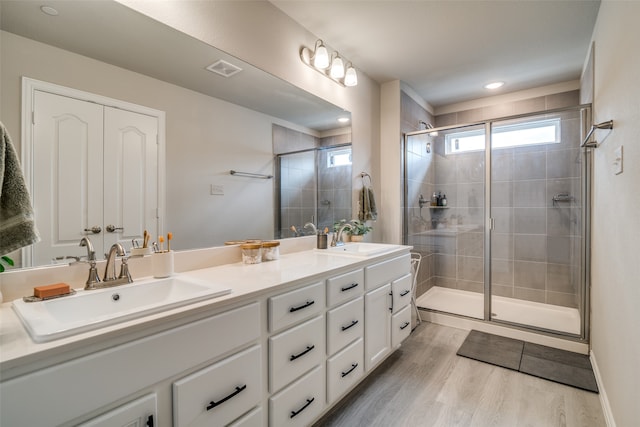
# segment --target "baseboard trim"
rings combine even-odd
[[[606,392],[599,370],[594,352],[590,349],[590,359],[595,377],[599,392],[599,397],[605,420],[607,427],[616,427],[616,425]]]

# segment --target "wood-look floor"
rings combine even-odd
[[[476,427],[493,426],[515,427],[520,426],[544,427],[553,426],[599,427],[606,426],[598,394],[592,393],[495,366],[458,356],[456,352],[466,337],[468,331],[422,322],[397,352],[392,355],[315,426],[377,426],[384,427],[407,426],[472,426]]]

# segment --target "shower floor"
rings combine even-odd
[[[493,296],[492,301],[492,307],[493,319],[577,335],[580,335],[580,316],[577,309],[516,299],[497,296]],[[473,292],[434,286],[421,296],[417,298],[417,307],[482,319],[484,318],[484,294]]]

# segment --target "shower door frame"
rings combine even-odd
[[[571,111],[576,111],[580,113],[580,141],[582,141],[592,121],[591,104],[581,104],[573,107],[565,107],[509,116],[495,118],[474,122],[446,126],[405,133],[402,139],[403,211],[403,244],[408,244],[408,214],[409,210],[408,199],[407,143],[409,137],[423,135],[435,132],[474,126],[484,126],[485,136],[484,161],[485,159],[484,230],[483,236],[484,250],[484,319],[472,318],[477,321],[488,322],[516,329],[527,331],[532,331],[542,334],[582,342],[589,342],[590,328],[590,265],[591,221],[591,205],[593,160],[592,151],[589,147],[579,147],[584,153],[584,163],[581,170],[581,190],[582,202],[581,223],[583,242],[581,246],[580,285],[582,287],[578,305],[580,318],[580,336],[558,331],[496,319],[492,319],[491,250],[491,241],[494,222],[491,216],[492,166],[492,131],[493,123],[503,121]],[[452,313],[442,312],[452,316],[467,317]]]

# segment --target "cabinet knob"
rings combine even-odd
[[[86,232],[90,232],[94,234],[99,234],[102,230],[100,226],[94,226],[92,227],[87,229],[86,227],[84,230]]]
[[[106,231],[112,233],[116,231],[122,231],[125,229],[122,227],[117,227],[111,224],[110,224],[106,226]]]

